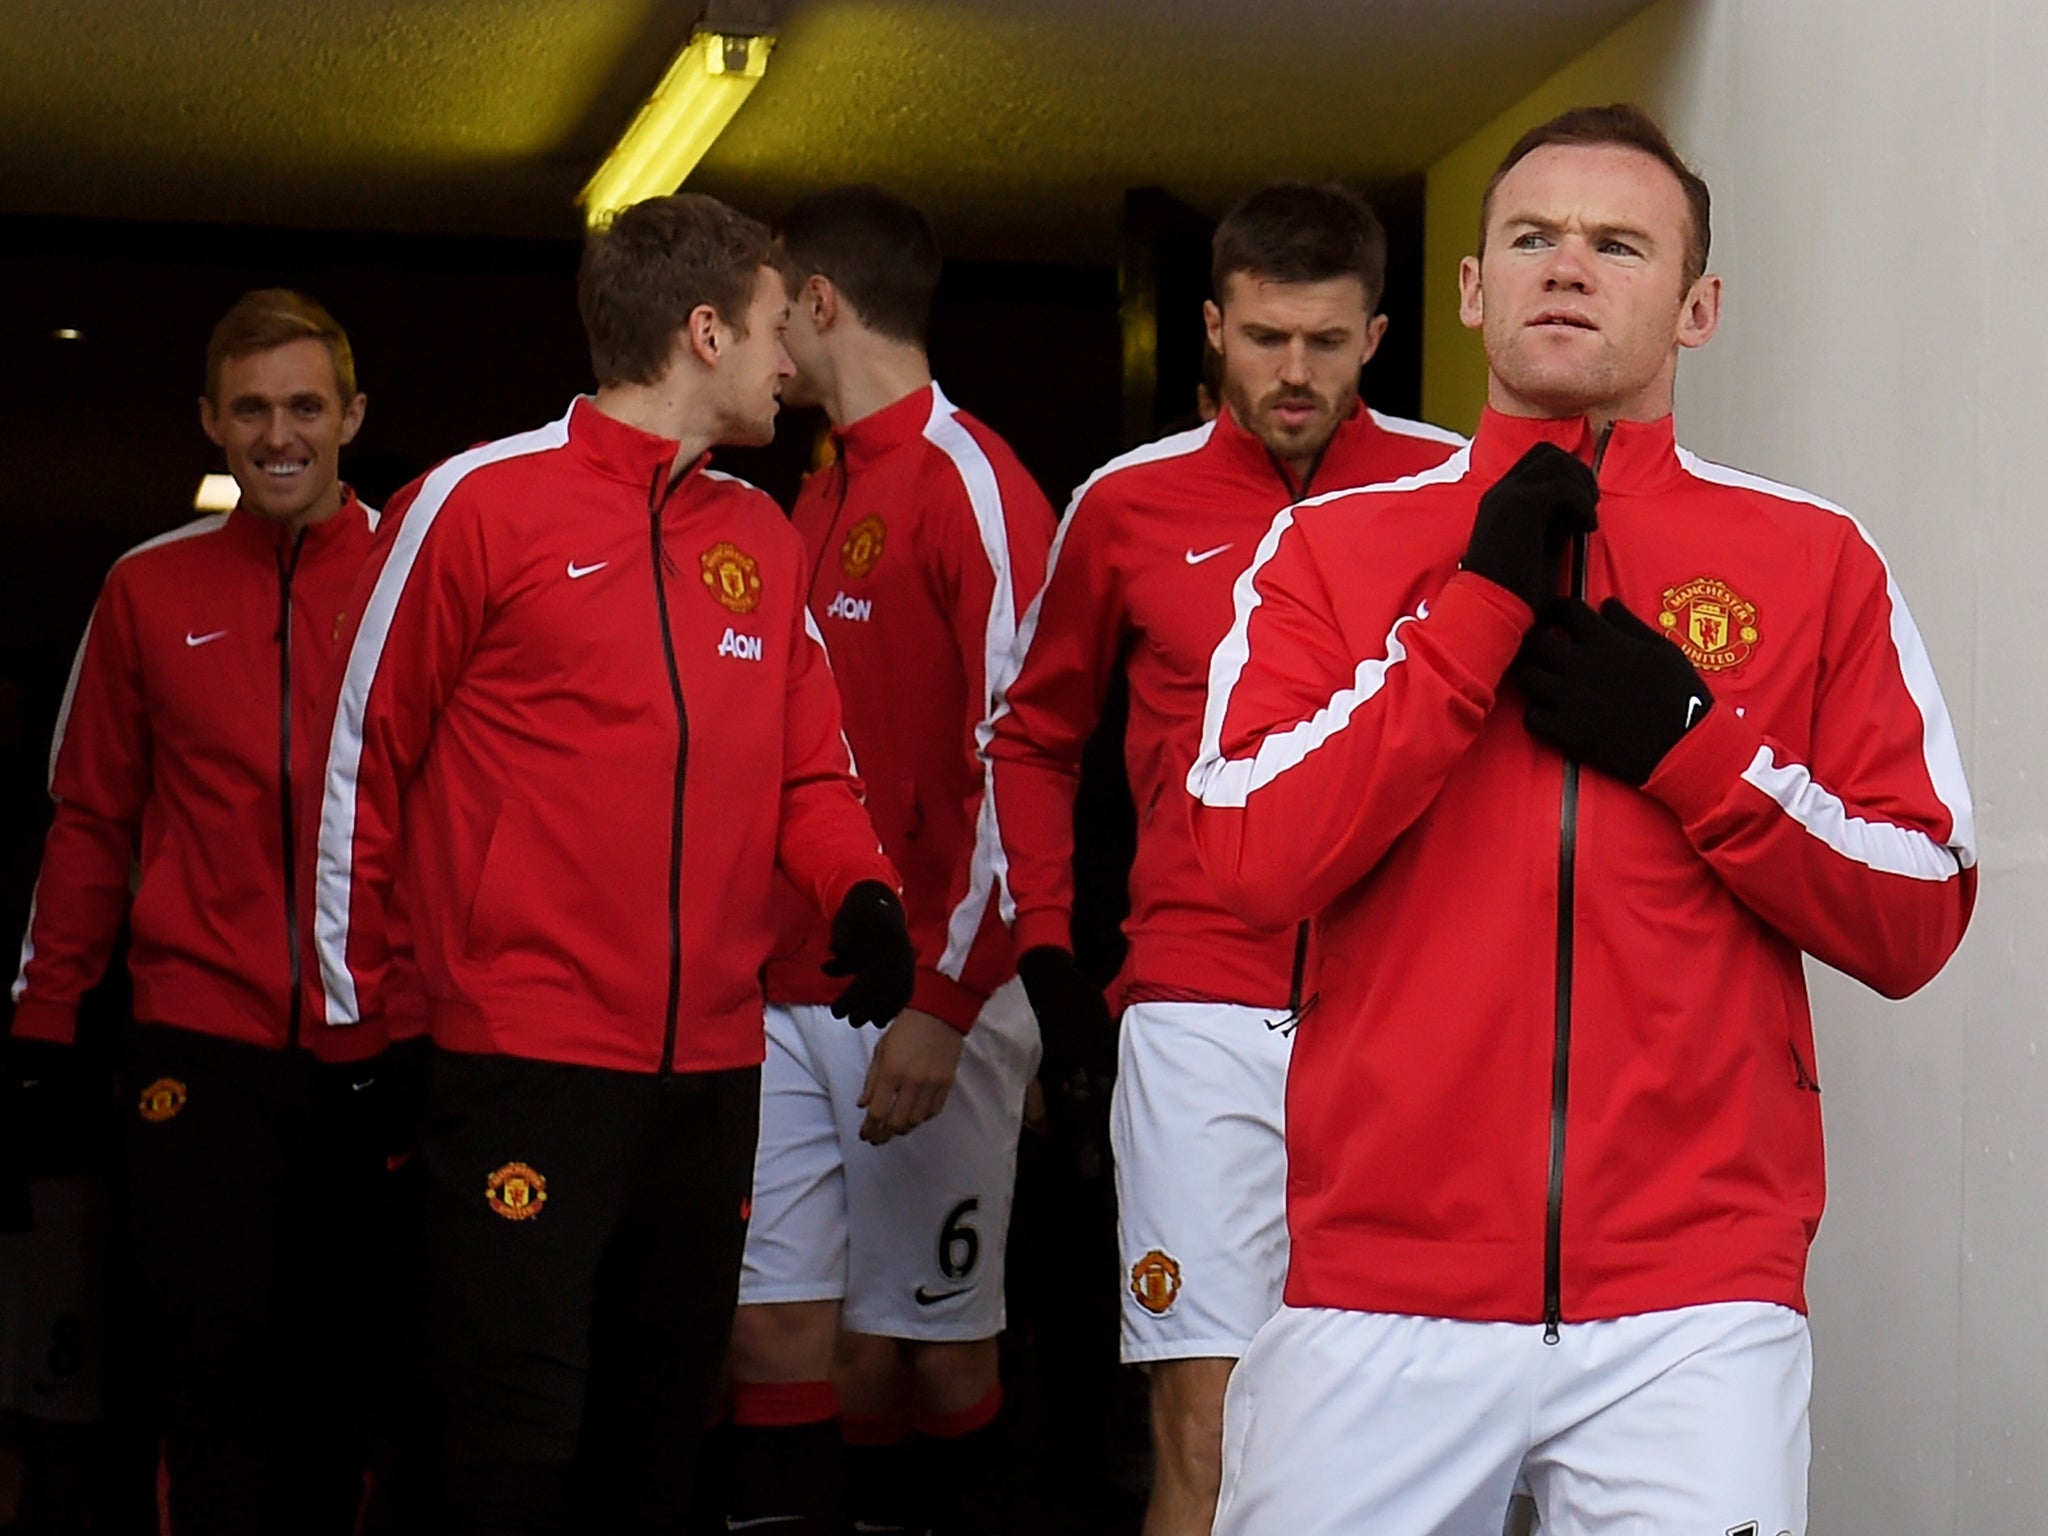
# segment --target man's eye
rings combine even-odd
[[[1513,248],[1528,250],[1539,249],[1548,243],[1547,238],[1542,233],[1535,231],[1527,231],[1515,238],[1512,242]]]
[[[1619,255],[1629,257],[1635,257],[1641,255],[1637,249],[1625,242],[1618,240],[1609,240],[1601,243],[1600,249],[1603,254]]]

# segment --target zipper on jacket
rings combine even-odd
[[[666,560],[661,529],[662,511],[676,481],[664,485],[668,465],[656,470],[649,489],[649,517],[651,566],[663,654],[679,731],[672,795],[668,894],[669,950],[664,1038],[658,1074],[666,1078],[673,1070],[680,1002],[682,957],[681,890],[684,792],[689,740],[689,724],[671,626],[664,574]]]
[[[1319,993],[1304,998],[1305,975],[1309,941],[1309,922],[1305,920],[1297,925],[1288,1009],[1282,1017],[1266,1021],[1267,1030],[1291,1035],[1306,1016],[1319,1003]]]
[[[1280,1019],[1267,1021],[1268,1029],[1291,1034],[1305,1016],[1319,1002],[1319,996],[1303,999],[1309,940],[1309,923],[1305,920],[1297,925],[1287,1013]],[[1271,450],[1267,450],[1269,461],[1286,492],[1290,507],[1306,498],[1328,449],[1327,443],[1310,467],[1308,474],[1297,488],[1290,470]]]
[[[1570,1055],[1574,935],[1575,872],[1578,825],[1580,764],[1566,758],[1560,807],[1553,1063],[1550,1103],[1549,1156],[1544,1269],[1544,1343],[1554,1345],[1559,1341],[1561,1321],[1561,1246]],[[1587,592],[1589,535],[1574,534],[1571,550],[1570,595],[1583,602]],[[1613,429],[1611,421],[1599,434],[1591,467],[1597,479]]]
[[[305,529],[293,535],[288,561],[282,546],[274,550],[279,582],[279,619],[278,632],[280,721],[279,748],[283,891],[289,979],[287,1047],[294,1048],[299,1044],[303,1014],[301,937],[299,931],[296,877],[296,850],[292,750],[292,584],[303,549]]]

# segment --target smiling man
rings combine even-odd
[[[1489,405],[1471,448],[1431,475],[1282,512],[1264,536],[1214,660],[1200,754],[1190,775],[1196,844],[1225,901],[1254,922],[1312,921],[1323,959],[1291,1067],[1288,1303],[1252,1344],[1231,1387],[1219,1534],[1494,1536],[1518,1484],[1533,1493],[1544,1531],[1804,1533],[1811,1359],[1802,1282],[1823,1199],[1821,1119],[1802,951],[1896,998],[1926,983],[1960,942],[1976,891],[1971,806],[1952,730],[1922,643],[1878,552],[1847,513],[1806,493],[1700,460],[1675,445],[1670,411],[1678,356],[1715,334],[1722,283],[1707,272],[1709,191],[1639,108],[1578,109],[1529,132],[1496,171],[1482,207],[1480,249],[1461,266],[1461,314],[1484,337]]]
[[[589,237],[579,275],[579,301],[598,387],[551,424],[459,453],[393,499],[394,528],[358,602],[327,748],[315,878],[312,1023],[340,1032],[377,1013],[390,976],[392,895],[404,891],[432,1041],[422,1153],[446,1439],[443,1532],[676,1531],[685,1523],[699,1435],[730,1330],[750,1200],[764,1046],[762,969],[772,947],[777,870],[824,916],[837,1015],[855,1024],[887,1022],[911,999],[915,960],[892,868],[861,805],[820,634],[806,606],[801,540],[766,494],[706,466],[713,445],[767,443],[792,365],[783,343],[790,310],[766,227],[709,197],[683,194],[636,203]]]
[[[241,490],[239,506],[151,539],[115,563],[88,624],[56,731],[50,786],[56,804],[14,992],[13,1052],[23,1072],[61,1076],[81,997],[105,970],[124,916],[130,920],[136,1025],[123,1053],[129,1197],[137,1259],[161,1357],[169,1528],[227,1532],[350,1531],[362,1496],[365,1384],[350,1348],[328,1329],[322,1301],[363,1282],[383,1172],[375,1025],[350,1032],[308,1029],[300,1008],[301,948],[293,874],[301,859],[290,767],[314,742],[317,692],[377,519],[338,478],[338,457],[366,411],[346,334],[318,303],[282,289],[249,293],[219,321],[208,347],[200,418]]]
[[[1245,924],[1220,905],[1189,841],[1184,778],[1198,742],[1207,658],[1229,623],[1230,593],[1275,512],[1314,493],[1398,478],[1434,467],[1463,442],[1453,434],[1365,409],[1358,376],[1384,335],[1385,234],[1372,210],[1348,189],[1288,183],[1256,191],[1221,221],[1214,238],[1208,342],[1220,357],[1223,410],[1211,423],[1140,448],[1103,466],[1076,492],[1055,545],[1045,587],[1023,623],[1021,664],[992,726],[993,797],[1014,902],[1018,968],[1040,1021],[1055,1112],[1068,1083],[1111,1050],[1116,1033],[1101,993],[1077,972],[1071,950],[1073,810],[1083,755],[1113,673],[1125,670],[1131,695],[1125,754],[1139,815],[1126,963],[1114,989],[1123,1023],[1112,1121],[1123,1267],[1122,1358],[1149,1369],[1157,1459],[1146,1536],[1207,1532],[1218,1485],[1223,1390],[1236,1356],[1277,1305],[1286,1265],[1282,1099],[1293,1024],[1307,1007],[1305,927]]]

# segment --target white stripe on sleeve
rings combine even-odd
[[[996,471],[979,443],[960,421],[953,406],[934,383],[932,407],[922,434],[951,461],[965,488],[983,551],[993,574],[993,587],[983,635],[983,691],[976,734],[977,748],[985,749],[990,739],[995,711],[1019,664],[1018,629],[1006,516]],[[982,751],[983,791],[976,822],[967,890],[947,919],[947,943],[936,966],[943,976],[959,981],[992,898],[1008,886],[1007,860],[995,816],[993,766]]]
[[[546,426],[484,445],[452,457],[430,473],[408,511],[374,585],[348,656],[325,769],[314,873],[314,940],[325,1000],[325,1023],[345,1026],[360,1022],[360,1003],[347,960],[358,792],[367,705],[396,612],[422,544],[451,493],[473,471],[505,460],[560,448],[567,443],[569,414]]]
[[[1426,603],[1396,620],[1385,638],[1384,654],[1360,660],[1348,685],[1338,690],[1308,718],[1262,739],[1252,757],[1232,759],[1222,753],[1221,734],[1232,694],[1250,657],[1249,624],[1261,601],[1256,577],[1273,557],[1300,510],[1358,495],[1399,493],[1461,479],[1469,467],[1469,450],[1461,450],[1432,470],[1375,487],[1344,489],[1316,497],[1278,512],[1248,566],[1233,586],[1233,623],[1212,654],[1200,744],[1186,781],[1189,793],[1209,807],[1243,808],[1250,794],[1294,766],[1347,725],[1357,709],[1381,690],[1390,670],[1407,659],[1407,649],[1400,632],[1405,625],[1428,616]]]
[[[1885,576],[1889,609],[1889,631],[1905,688],[1920,715],[1923,759],[1936,797],[1950,817],[1951,829],[1946,848],[1915,830],[1849,817],[1841,801],[1796,763],[1779,764],[1766,749],[1743,774],[1744,779],[1776,801],[1800,825],[1841,854],[1872,868],[1924,879],[1944,879],[1976,864],[1973,806],[1951,719],[1925,647],[1883,554],[1862,524],[1842,507],[1805,491],[1702,459],[1680,447],[1677,455],[1683,468],[1698,479],[1816,507],[1846,519],[1876,557]]]

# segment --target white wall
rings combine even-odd
[[[1818,491],[1856,511],[1886,552],[1931,651],[1960,734],[1978,808],[1983,880],[1973,931],[1945,974],[1917,998],[1895,1006],[1825,972],[1814,976],[1832,1199],[1815,1254],[1811,1289],[1817,1357],[1813,1531],[2035,1536],[2048,1531],[2048,1060],[2048,686],[2048,70],[2048,7],[2035,0],[1667,0],[1647,22],[1669,45],[1646,65],[1639,47],[1608,51],[1626,69],[1579,71],[1589,100],[1634,95],[1656,110],[1715,191],[1713,264],[1729,285],[1721,335],[1680,367],[1679,435],[1700,453]],[[1475,190],[1432,174],[1431,199]],[[1432,273],[1462,252],[1432,248]]]

